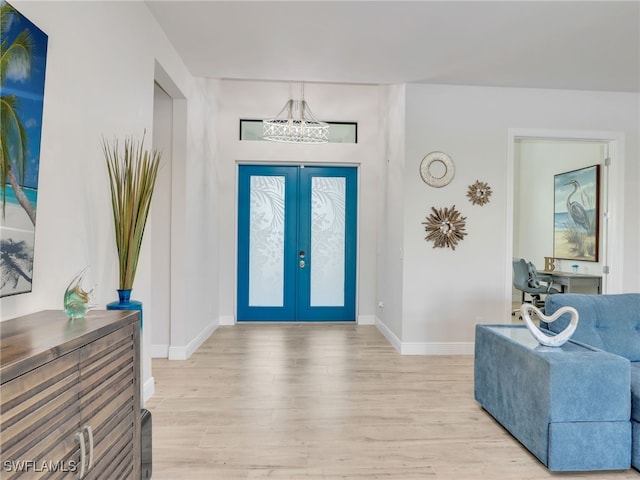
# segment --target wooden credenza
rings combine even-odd
[[[0,478],[105,479],[140,479],[140,342],[139,313],[130,311],[90,311],[84,319],[69,320],[63,311],[45,311],[0,322]]]

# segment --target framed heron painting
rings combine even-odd
[[[0,159],[1,163],[0,198],[1,203],[0,242],[0,297],[30,292],[32,288],[36,219],[36,212],[38,201],[38,182],[47,46],[48,38],[45,33],[4,0],[0,0],[2,71],[0,82]]]
[[[600,193],[600,164],[559,174],[554,176],[554,258],[596,262],[599,258],[599,215]]]

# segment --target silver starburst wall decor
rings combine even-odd
[[[425,230],[427,233],[425,240],[434,242],[433,248],[450,248],[454,251],[459,241],[462,241],[467,234],[465,231],[466,223],[466,217],[463,217],[454,205],[450,208],[437,209],[432,207],[432,213],[427,217],[427,221],[421,223],[425,225]]]
[[[489,198],[492,193],[491,187],[485,182],[477,181],[473,184],[469,185],[468,189],[467,196],[472,204],[482,206],[489,202]]]

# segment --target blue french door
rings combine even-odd
[[[356,261],[357,169],[352,167],[239,166],[238,210],[238,260],[237,321],[355,321],[356,273]]]

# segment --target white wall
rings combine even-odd
[[[222,204],[218,195],[219,175],[216,162],[218,155],[218,140],[216,136],[216,123],[218,116],[218,92],[210,87],[217,82],[197,79],[197,89],[189,99],[186,146],[187,154],[185,210],[174,212],[173,218],[184,214],[186,239],[179,249],[184,249],[185,266],[184,277],[172,278],[172,286],[182,288],[184,302],[177,307],[172,304],[172,342],[170,358],[183,359],[191,355],[219,324],[219,303],[218,299],[219,281],[218,255],[219,251],[219,224],[218,215]],[[178,336],[175,331],[181,328],[185,329]],[[193,156],[192,151],[198,152]]]
[[[406,102],[404,85],[393,85],[381,89],[380,129],[385,142],[385,170],[381,181],[379,200],[380,222],[378,228],[378,261],[377,296],[378,300],[377,323],[378,327],[398,351],[401,349],[401,342],[403,331],[403,261],[404,211],[405,197],[403,193],[405,161],[405,118]]]
[[[358,144],[299,145],[239,140],[239,122],[240,118],[259,119],[275,116],[289,99],[290,87],[289,83],[237,81],[220,81],[218,93],[220,101],[217,129],[220,153],[217,164],[219,184],[219,201],[224,207],[219,210],[219,283],[220,312],[222,323],[233,323],[235,316],[236,284],[236,183],[237,163],[242,162],[275,163],[280,162],[359,165],[359,214],[358,317],[360,323],[373,323],[376,311],[376,255],[377,247],[379,179],[384,175],[383,158],[378,120],[379,88],[375,86],[338,85],[334,84],[305,84],[305,98],[317,118],[329,121],[358,121]],[[294,97],[299,98],[300,84],[293,84],[291,90]]]
[[[407,85],[405,196],[403,348],[414,353],[472,351],[475,322],[498,323],[508,321],[511,277],[511,230],[507,231],[510,221],[507,215],[512,198],[507,195],[513,166],[508,165],[507,135],[510,128],[617,131],[625,134],[624,162],[625,184],[615,187],[624,190],[625,204],[631,206],[620,223],[625,265],[615,266],[624,269],[622,291],[640,291],[638,264],[639,221],[637,217],[639,168],[639,105],[638,94],[474,87]],[[455,205],[467,219],[467,235],[455,250],[434,248],[424,240],[423,221],[432,207],[449,207]],[[427,186],[419,177],[419,164],[426,153],[437,150],[444,151],[452,157],[456,167],[455,179],[446,187],[438,189]],[[490,203],[482,207],[472,205],[466,198],[467,187],[477,180],[487,181],[493,190]]]
[[[202,245],[217,242],[207,237],[212,230],[201,228],[202,218],[208,218],[213,207],[198,196],[205,187],[216,195],[209,167],[213,154],[204,147],[214,133],[207,128],[208,117],[205,113],[204,82],[194,80],[144,4],[139,2],[42,2],[16,1],[11,4],[49,35],[42,135],[33,289],[32,293],[3,298],[0,303],[2,320],[45,309],[61,309],[63,292],[71,278],[87,264],[91,265],[93,280],[97,283],[96,300],[101,307],[117,298],[117,261],[105,163],[100,140],[129,135],[141,136],[146,128],[148,141],[152,138],[155,61],[161,64],[184,95],[188,104],[188,124],[184,126],[191,141],[183,158],[178,159],[187,176],[187,186],[193,189],[186,197],[184,214],[189,228],[197,227],[197,232],[186,232],[188,247],[185,256],[190,277],[181,279],[182,287],[201,295],[201,285],[215,258]],[[151,291],[150,243],[153,238],[153,226],[150,222],[134,287],[133,297],[149,306],[152,295],[169,293]],[[203,308],[203,302],[190,302],[184,306],[180,322],[186,326],[182,345],[187,345],[201,331],[217,319]],[[144,337],[148,336],[153,325],[153,310],[145,309]],[[148,383],[151,379],[149,352],[145,347],[143,380]]]

